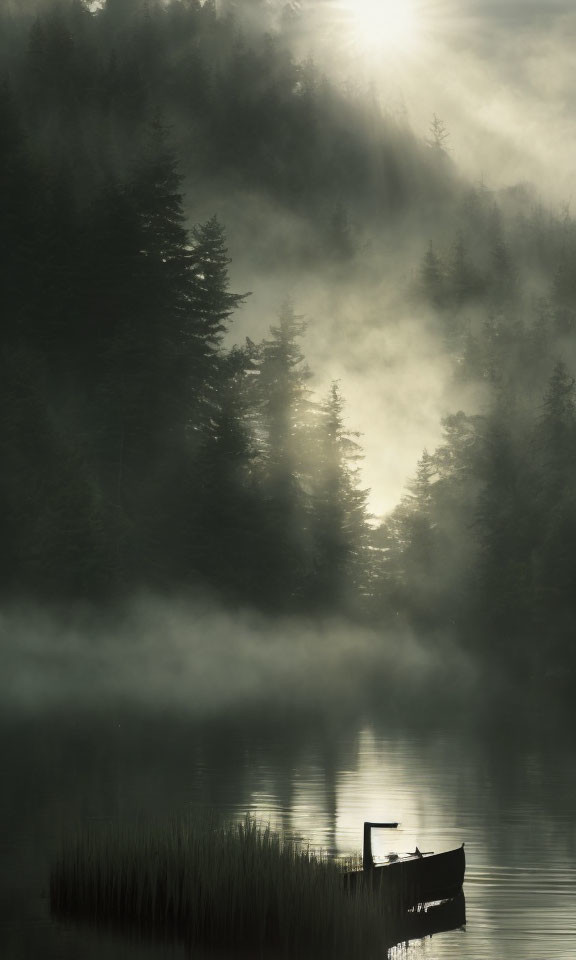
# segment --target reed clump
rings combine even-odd
[[[143,935],[177,938],[192,946],[227,948],[259,954],[265,949],[275,956],[308,957],[385,956],[386,907],[378,893],[363,885],[351,890],[343,883],[343,867],[248,818],[242,822],[216,826],[190,820],[179,820],[161,825],[108,824],[86,829],[65,846],[51,874],[51,905],[55,915],[139,932]]]

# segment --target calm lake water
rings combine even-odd
[[[382,721],[303,722],[289,716],[268,722],[239,720],[205,726],[164,716],[116,716],[97,719],[70,715],[47,718],[4,718],[0,728],[2,783],[0,789],[0,956],[5,960],[138,960],[184,957],[183,950],[147,946],[55,924],[50,920],[47,900],[48,868],[64,835],[86,819],[178,814],[185,811],[210,809],[226,817],[242,817],[247,811],[339,857],[360,851],[363,820],[400,820],[400,830],[375,833],[374,856],[414,849],[441,851],[465,842],[468,863],[465,888],[467,927],[412,944],[393,953],[418,960],[572,960],[576,955],[576,755],[564,735],[561,744],[555,731],[526,734],[495,722],[491,734],[420,726],[417,732]]]

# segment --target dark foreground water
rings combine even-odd
[[[0,729],[0,957],[4,960],[157,960],[185,956],[181,949],[144,945],[55,924],[50,919],[47,898],[49,865],[64,835],[86,819],[172,814],[208,808],[230,818],[249,812],[338,856],[359,852],[364,819],[402,821],[399,832],[375,834],[375,855],[419,849],[441,851],[465,842],[468,861],[466,883],[467,927],[404,947],[402,955],[415,960],[568,960],[576,958],[576,757],[565,731],[510,731],[505,720],[492,726],[490,734],[447,728],[446,721],[432,730],[376,721],[298,721],[290,717],[202,725],[168,717],[115,715],[97,718],[73,713],[64,716],[3,718]]]

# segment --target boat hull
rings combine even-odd
[[[352,888],[360,884],[369,884],[378,890],[390,903],[391,907],[402,909],[436,901],[452,899],[460,893],[464,881],[465,869],[465,858],[464,847],[444,853],[426,856],[415,856],[408,859],[401,859],[370,869],[347,874],[347,882]]]

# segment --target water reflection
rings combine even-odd
[[[397,945],[389,954],[390,959],[399,958],[412,941],[421,941],[429,937],[435,936],[456,930],[463,931],[466,924],[466,902],[465,897],[462,892],[457,898],[416,911],[409,912],[401,919],[396,935]]]
[[[43,960],[145,958],[175,956],[173,948],[140,948],[55,927],[48,917],[46,893],[49,864],[66,832],[89,817],[128,817],[210,809],[224,817],[243,815],[247,811],[339,857],[360,853],[363,820],[400,820],[399,832],[374,834],[375,859],[393,850],[445,850],[467,842],[467,927],[410,945],[396,953],[418,960],[563,960],[576,956],[576,763],[570,751],[557,744],[554,736],[527,743],[518,734],[507,741],[451,732],[427,734],[391,729],[388,724],[339,725],[238,722],[201,728],[171,717],[126,717],[5,720],[0,729],[3,787],[0,793],[0,956],[20,960],[42,955]]]

